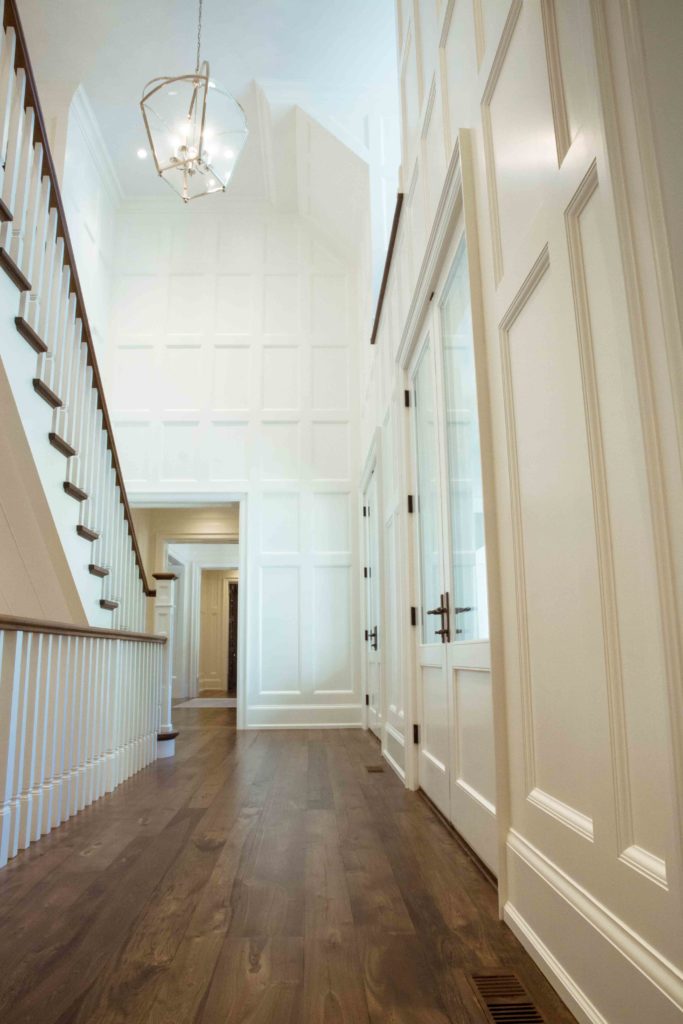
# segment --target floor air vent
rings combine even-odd
[[[370,765],[366,766],[367,771],[371,773],[379,773],[384,772],[384,766],[380,764]]]
[[[477,972],[471,975],[473,983],[490,1021],[494,1024],[545,1024],[545,1020],[531,1000],[528,994],[515,974],[508,972],[489,973]]]

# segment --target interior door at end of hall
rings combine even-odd
[[[495,750],[488,611],[484,505],[474,338],[468,255],[464,234],[456,238],[435,312],[435,332],[439,339],[438,376],[442,389],[443,429],[444,517],[445,523],[446,583],[449,599],[449,631],[446,656],[448,684],[451,700],[451,769],[450,818],[454,826],[493,872],[497,873],[497,827],[495,813]]]
[[[445,624],[443,534],[434,349],[432,337],[426,332],[409,367],[411,398],[414,413],[413,452],[415,494],[414,499],[415,533],[418,556],[419,591],[417,652],[419,735],[418,770],[420,787],[445,816],[450,814],[450,723],[451,713],[446,668],[446,647],[443,642]]]
[[[366,691],[367,723],[370,730],[381,739],[382,713],[381,674],[381,633],[380,610],[379,547],[379,531],[376,470],[373,469],[364,494],[364,511],[366,565],[365,563],[366,617]]]

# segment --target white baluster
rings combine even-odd
[[[7,140],[2,197],[3,201],[9,210],[13,213],[15,203],[21,147],[22,131],[24,118],[25,72],[20,68],[14,74]],[[9,249],[9,240],[11,236],[11,222],[5,222],[0,230],[0,243],[5,249]]]
[[[19,736],[21,675],[21,669],[23,662],[23,641],[24,635],[20,632],[0,632],[0,867],[4,867],[9,857],[13,856],[12,845],[15,788],[16,750]]]

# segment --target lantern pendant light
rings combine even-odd
[[[241,106],[228,91],[211,79],[208,62],[200,60],[203,0],[198,1],[198,17],[196,67],[193,73],[172,77],[160,77],[151,80],[144,88],[140,106],[157,172],[186,202],[203,195],[225,191],[248,136],[246,117]]]

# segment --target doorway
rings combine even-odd
[[[230,702],[225,706],[236,706],[237,685],[238,595],[238,571],[234,569],[219,569],[205,568],[201,570],[199,613],[200,617],[199,648],[198,698],[225,698]]]
[[[420,787],[492,872],[497,873],[497,836],[495,804],[495,758],[482,479],[469,266],[463,224],[459,224],[419,341],[408,370],[412,416],[412,455],[416,497],[414,523],[418,573],[417,669],[419,734],[418,769]]]

